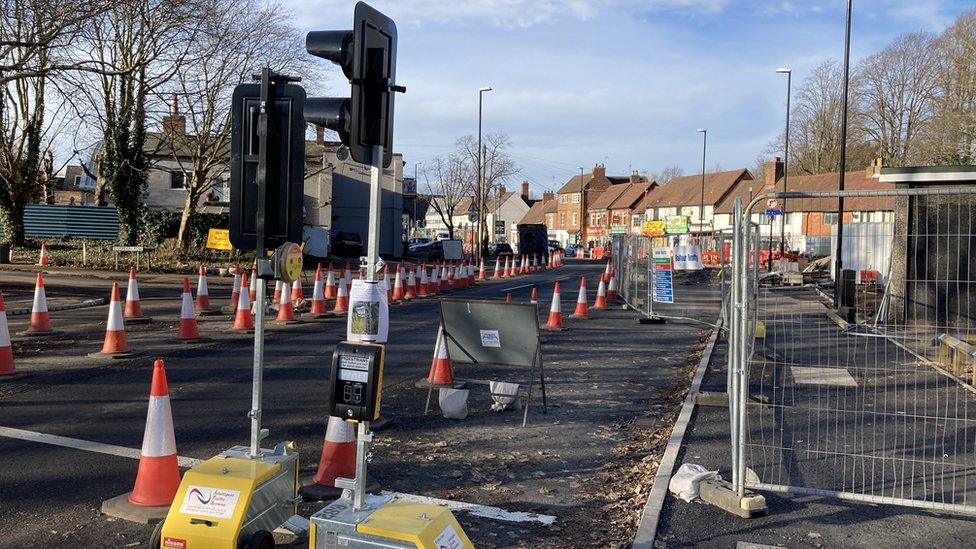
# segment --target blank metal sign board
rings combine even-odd
[[[455,362],[468,363],[484,363],[531,367],[535,364],[536,355],[540,345],[539,340],[537,305],[525,303],[509,303],[501,301],[479,300],[440,299],[440,311],[451,359]]]

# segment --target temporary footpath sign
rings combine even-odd
[[[652,253],[653,283],[653,301],[663,303],[673,303],[673,277],[671,257],[671,249],[667,247],[654,247]]]

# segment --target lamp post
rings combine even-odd
[[[477,166],[478,172],[478,183],[477,188],[478,196],[476,201],[478,210],[477,229],[477,245],[476,258],[480,260],[482,254],[481,245],[482,239],[481,237],[482,225],[484,217],[484,206],[483,202],[484,194],[484,176],[483,163],[482,140],[482,125],[483,97],[485,92],[492,91],[492,87],[482,86],[479,90],[478,134]]]
[[[846,147],[848,112],[849,67],[852,0],[847,0],[846,17],[843,86],[842,109],[838,189],[842,193],[845,189]],[[841,302],[842,249],[843,229],[844,199],[842,195],[838,199],[837,222],[837,239],[835,253],[835,307],[840,307],[847,304]]]
[[[578,226],[578,242],[579,247],[584,247],[584,242],[583,231],[585,210],[584,209],[585,195],[584,174],[584,170],[582,166],[578,167],[580,174],[580,216]]]
[[[701,189],[701,197],[699,213],[699,217],[700,229],[703,229],[704,221],[705,179],[705,172],[707,137],[707,129],[703,128],[695,130],[703,135],[702,150],[702,166]]]
[[[776,73],[787,75],[787,89],[786,112],[784,155],[783,193],[787,192],[788,169],[789,163],[790,118],[791,86],[791,80],[792,72],[790,68],[777,68]],[[784,258],[785,248],[785,227],[787,218],[786,201],[785,196],[782,200],[782,208],[783,214],[781,222],[781,237],[780,250],[781,258]]]
[[[414,230],[419,229],[419,221],[417,218],[417,202],[419,197],[419,193],[417,191],[417,187],[419,186],[418,171],[419,166],[423,162],[414,162],[414,183],[415,187],[414,191],[413,208],[413,212]]]

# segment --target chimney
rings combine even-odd
[[[776,182],[784,176],[785,171],[785,167],[780,157],[776,156],[771,162],[764,164],[764,185],[769,186],[775,186]]]
[[[870,177],[875,177],[881,174],[881,170],[884,166],[884,161],[883,157],[876,157],[872,163],[867,170],[867,175]]]
[[[553,191],[544,191],[542,199],[544,203],[548,202],[554,199],[555,198],[554,193]]]
[[[324,126],[320,126],[316,125],[316,143],[321,145],[324,144],[324,133],[325,129]]]
[[[499,185],[499,196],[503,196],[506,194],[507,190],[505,186],[503,185]]]
[[[633,170],[630,175],[629,182],[631,184],[635,184],[640,182],[641,180],[640,176],[636,170]]]
[[[529,201],[529,183],[527,180],[523,180],[521,184],[521,196],[525,201]]]
[[[163,118],[162,124],[163,135],[178,134],[186,134],[186,121],[185,117],[179,114],[178,100],[178,96],[174,93],[172,97],[171,114]]]
[[[593,178],[605,178],[606,174],[605,165],[601,164],[596,164],[592,170],[592,174]]]

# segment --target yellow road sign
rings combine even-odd
[[[301,275],[303,264],[303,256],[302,247],[294,243],[285,243],[276,250],[275,254],[278,265],[278,272],[282,281],[290,283],[298,279]]]
[[[229,229],[216,229],[212,228],[209,229],[206,244],[206,248],[220,250],[225,250],[229,251],[233,249],[233,247],[229,239]]]

